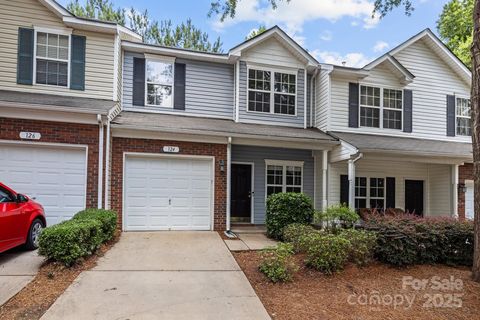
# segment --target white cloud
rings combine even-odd
[[[326,30],[320,35],[320,39],[324,41],[331,41],[333,38],[333,36],[331,31]]]
[[[333,22],[344,17],[350,17],[363,22],[363,27],[368,28],[372,28],[379,22],[379,18],[372,19],[373,5],[371,0],[296,0],[289,3],[283,2],[278,3],[278,8],[274,11],[267,2],[269,1],[255,0],[243,0],[238,3],[235,19],[228,19],[223,22],[215,21],[213,27],[219,31],[231,25],[242,22],[255,22],[269,26],[277,24],[281,24],[290,34],[294,34],[302,32],[304,23],[319,19],[325,19]]]
[[[374,52],[381,52],[389,48],[390,46],[387,42],[383,41],[377,41],[374,46],[373,49]]]
[[[369,63],[372,59],[368,58],[362,53],[354,52],[343,55],[337,52],[327,51],[313,50],[315,51],[310,52],[315,58],[321,62],[330,64],[339,65],[344,65],[350,67],[362,67]]]

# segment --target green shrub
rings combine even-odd
[[[348,240],[351,244],[349,254],[349,260],[359,266],[365,266],[370,263],[373,257],[376,244],[376,234],[373,232],[361,230],[351,229],[345,229],[340,232],[340,236]]]
[[[72,219],[50,227],[45,228],[39,238],[39,254],[45,256],[49,259],[61,262],[67,266],[70,266],[83,257],[90,255],[99,248],[101,244],[112,238],[116,227],[116,212],[104,210],[88,209],[78,213]]]
[[[295,252],[299,253],[300,252],[305,252],[307,248],[306,247],[306,242],[307,238],[305,237],[310,234],[318,232],[318,231],[314,229],[311,225],[307,225],[298,223],[294,223],[285,227],[282,234],[283,240],[287,242],[292,244]]]
[[[262,250],[260,254],[262,259],[259,266],[259,270],[270,280],[273,282],[283,282],[292,280],[293,275],[298,269],[298,268],[293,261],[292,258],[294,251],[293,246],[288,243],[280,243],[274,248],[270,248]]]
[[[377,245],[375,251],[375,256],[379,261],[396,266],[400,267],[417,264],[433,264],[438,263],[442,264],[471,266],[473,262],[473,246],[474,230],[473,223],[469,222],[461,222],[453,219],[425,218],[420,218],[407,215],[398,217],[375,217],[366,220],[365,228],[375,232],[377,236]]]
[[[116,212],[110,210],[98,209],[87,209],[77,213],[73,218],[75,220],[85,220],[90,219],[99,220],[102,224],[102,232],[104,236],[102,242],[112,239],[114,235],[117,225],[117,216]]]
[[[312,200],[307,195],[300,193],[280,193],[271,195],[267,198],[266,209],[266,221],[267,235],[272,238],[277,239],[281,239],[284,227],[292,223],[309,224],[312,222],[314,211]]]
[[[341,236],[330,234],[321,234],[320,233],[311,236],[311,241],[310,241],[305,262],[307,266],[311,267],[326,274],[331,274],[343,269],[348,259],[351,245],[349,241]]]
[[[358,214],[352,209],[347,206],[338,204],[330,206],[323,211],[315,213],[315,222],[323,225],[327,229],[335,229],[339,227],[348,228],[352,227],[360,218]]]

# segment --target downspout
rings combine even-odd
[[[313,100],[314,94],[313,94],[315,87],[315,81],[317,76],[319,72],[318,68],[316,68],[314,73],[311,79],[310,90],[310,127],[313,127],[313,114],[314,116],[313,110],[315,106],[316,109],[316,105],[313,104]]]
[[[102,203],[103,203],[102,199],[103,191],[103,165],[104,157],[103,153],[104,149],[104,124],[102,118],[103,117],[99,114],[97,115],[97,119],[99,126],[99,139],[98,162],[98,199],[97,206],[99,209],[102,208]]]
[[[308,128],[307,127],[307,85],[305,85],[307,82],[308,84],[307,75],[307,71],[305,67],[304,73],[304,117],[304,129]]]
[[[232,138],[228,136],[227,143],[227,173],[226,171],[227,176],[226,205],[226,233],[230,233],[231,224],[230,219],[230,213],[231,203],[230,199],[231,177],[231,146]]]
[[[355,206],[355,165],[357,161],[363,158],[363,153],[359,153],[357,157],[348,161],[348,170],[349,190],[349,207],[353,209]]]
[[[110,172],[110,125],[111,121],[109,116],[107,119],[106,145],[105,158],[105,195],[104,197],[105,201],[104,208],[108,210],[110,208],[109,197],[109,184],[110,176],[109,178]]]

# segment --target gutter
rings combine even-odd
[[[103,167],[104,157],[103,153],[104,149],[104,124],[102,119],[102,115],[98,114],[97,115],[97,119],[99,126],[99,134],[98,167],[98,191],[97,208],[102,208],[103,198],[102,200],[103,190]]]
[[[227,188],[226,192],[227,196],[226,201],[226,232],[230,233],[231,225],[230,216],[231,202],[230,198],[231,180],[231,156],[232,150],[231,152],[232,144],[232,138],[228,136],[227,143],[227,173],[226,171],[227,177]]]

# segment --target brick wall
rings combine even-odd
[[[466,164],[459,167],[459,182],[458,180],[459,185],[465,183],[465,180],[474,180],[473,164]],[[457,192],[458,192],[458,211],[459,219],[464,220],[465,218],[465,193],[459,189]]]
[[[98,139],[99,129],[98,125],[68,123],[6,118],[0,118],[0,140],[21,140],[19,134],[23,131],[38,132],[42,135],[40,140],[30,141],[33,143],[59,143],[88,145],[88,157],[86,207],[88,208],[92,207],[96,208],[98,199]]]
[[[224,160],[226,167],[226,155],[227,151],[226,144],[217,144],[159,140],[126,138],[114,137],[112,141],[112,157],[111,180],[111,208],[119,213],[119,225],[122,225],[123,193],[123,156],[124,152],[162,153],[163,146],[178,146],[180,150],[179,154],[184,155],[215,156],[215,179],[214,202],[214,230],[225,230],[226,226],[226,183],[227,171],[220,172],[219,160]]]

